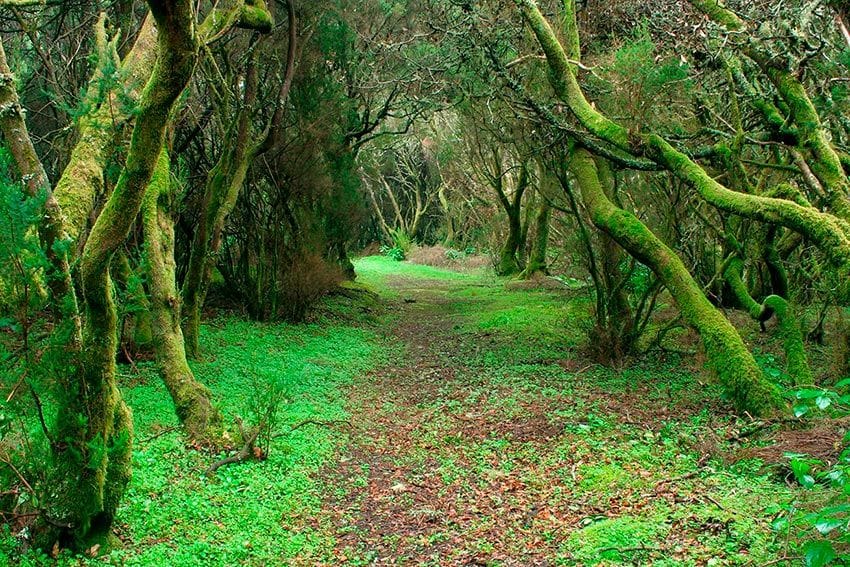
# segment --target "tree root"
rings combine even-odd
[[[237,419],[237,422],[243,442],[242,446],[238,452],[213,463],[204,471],[204,475],[211,476],[220,468],[227,465],[252,460],[265,460],[268,454],[256,445],[261,431],[265,430],[265,424],[262,423],[248,431],[245,430],[244,425],[241,419]],[[288,435],[300,428],[307,425],[331,426],[337,424],[346,424],[353,428],[352,422],[345,420],[337,420],[323,421],[312,419],[306,419],[292,426],[285,432],[276,434],[272,436],[273,439]]]

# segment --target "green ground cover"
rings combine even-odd
[[[261,324],[226,315],[207,322],[202,337],[204,360],[193,365],[199,379],[209,385],[230,421],[238,415],[249,421],[267,401],[280,395],[278,435],[271,442],[268,459],[223,467],[211,479],[202,473],[216,457],[184,446],[168,396],[150,364],[122,368],[122,388],[134,412],[137,437],[132,485],[119,513],[117,533],[125,546],[96,559],[60,557],[58,564],[183,565],[317,565],[415,564],[424,565],[759,565],[798,555],[797,544],[771,529],[789,503],[806,500],[806,494],[758,460],[743,457],[733,439],[744,423],[732,415],[709,378],[674,355],[656,357],[621,370],[601,368],[582,358],[584,328],[590,306],[586,295],[566,288],[506,288],[505,282],[484,274],[463,274],[379,258],[364,258],[357,262],[359,284],[327,299],[310,325]],[[49,565],[55,560],[19,550],[9,535],[0,539],[5,564]],[[329,423],[290,430],[307,419]]]

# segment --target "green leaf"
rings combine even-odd
[[[789,520],[785,517],[779,517],[774,520],[771,524],[772,529],[777,532],[784,532],[789,526]]]
[[[812,399],[817,398],[823,395],[825,391],[818,389],[801,389],[796,391],[796,399]]]
[[[795,417],[801,417],[810,411],[810,407],[806,404],[795,404],[793,407],[793,412]]]
[[[804,551],[805,563],[807,567],[821,567],[830,563],[835,557],[835,553],[830,542],[822,540],[808,542],[804,547]]]
[[[817,397],[815,403],[819,409],[824,410],[831,405],[832,401],[829,396],[823,395]]]
[[[840,519],[826,517],[819,520],[815,523],[815,527],[822,535],[826,535],[835,529],[840,527],[844,525],[845,521]]]
[[[803,486],[810,489],[815,483],[814,477],[810,474],[811,466],[809,462],[799,459],[792,459],[790,462],[790,467],[798,482]]]
[[[835,388],[838,389],[846,387],[850,387],[850,378],[846,378],[842,380],[835,384]]]

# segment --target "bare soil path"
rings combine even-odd
[[[326,471],[325,484],[333,490],[314,526],[335,538],[334,565],[741,565],[775,556],[768,518],[760,519],[757,513],[775,501],[781,486],[761,475],[755,484],[734,472],[718,470],[717,443],[730,422],[727,408],[696,388],[696,379],[645,374],[617,374],[594,367],[571,350],[535,343],[540,338],[468,324],[479,313],[500,313],[488,288],[504,284],[388,277],[395,323],[385,338],[398,347],[398,356],[351,387],[352,439],[337,465]]]

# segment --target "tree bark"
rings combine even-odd
[[[765,197],[732,191],[715,180],[699,165],[683,153],[675,149],[663,138],[654,134],[636,136],[597,110],[585,97],[576,77],[575,68],[553,30],[540,11],[534,0],[515,0],[545,53],[550,70],[550,82],[556,94],[570,109],[582,125],[595,135],[624,151],[635,154],[647,153],[654,161],[693,186],[703,199],[719,209],[762,222],[781,225],[804,235],[821,248],[833,263],[845,270],[850,269],[850,224],[842,218],[788,200]],[[695,2],[710,15],[723,7],[715,0],[705,0]],[[569,0],[565,5],[567,18],[574,17],[575,4]],[[828,160],[821,172],[834,173],[834,163]],[[801,116],[806,116],[803,103],[797,107]],[[723,14],[731,23],[733,14]],[[830,158],[829,152],[824,150],[820,155]]]
[[[665,245],[634,215],[615,206],[605,195],[593,157],[585,149],[576,149],[571,159],[570,166],[594,225],[609,235],[634,257],[652,270],[670,292],[686,322],[698,331],[702,340],[710,368],[716,373],[723,388],[738,410],[757,415],[770,414],[781,407],[781,400],[776,387],[768,382],[738,333],[725,317],[710,303],[675,252]]]
[[[80,363],[66,389],[67,399],[58,409],[56,443],[53,453],[52,488],[47,506],[47,538],[81,549],[108,538],[118,504],[129,482],[132,441],[132,417],[116,385],[117,315],[109,270],[112,257],[125,240],[140,209],[145,192],[164,144],[164,135],[174,103],[189,81],[197,59],[193,7],[189,0],[148,0],[158,29],[157,60],[143,93],[125,165],[114,190],[94,225],[84,248],[80,265],[82,289],[86,317],[82,337],[83,346]]]
[[[251,121],[257,86],[256,60],[250,60],[246,74],[246,86],[241,108],[236,120],[236,134],[226,147],[208,176],[203,199],[203,209],[199,217],[198,226],[192,242],[188,267],[181,291],[184,315],[182,325],[186,354],[191,360],[200,357],[200,334],[201,316],[217,255],[221,246],[221,236],[227,218],[235,205],[251,164],[259,155],[276,149],[282,143],[281,134],[284,107],[294,79],[297,30],[293,0],[288,0],[287,5],[289,24],[289,40],[285,75],[278,94],[275,111],[260,143],[251,143]],[[271,29],[257,28],[262,32]]]
[[[535,229],[534,240],[528,263],[520,277],[526,279],[532,278],[537,274],[546,274],[548,271],[547,258],[546,258],[549,233],[549,225],[551,214],[551,207],[550,202],[546,199],[542,197],[535,219]]]
[[[218,445],[222,438],[222,416],[212,403],[210,390],[196,379],[187,361],[181,325],[179,296],[176,285],[174,250],[174,222],[169,209],[169,202],[171,198],[169,155],[163,150],[146,193],[142,209],[143,229],[147,255],[147,280],[149,288],[154,350],[159,371],[173,401],[177,415],[190,439],[201,445]]]

